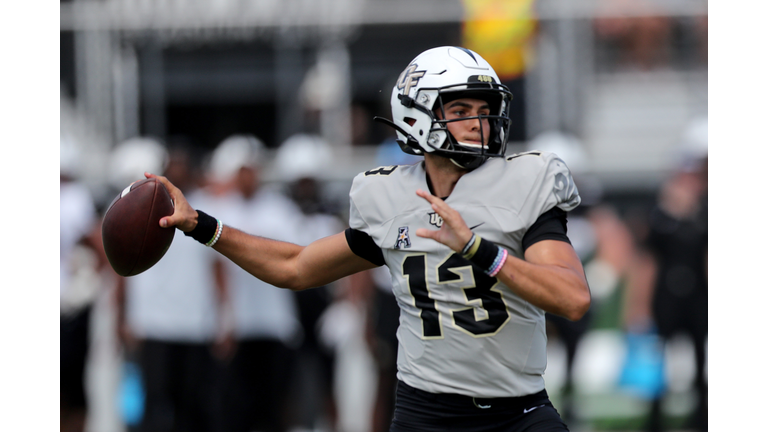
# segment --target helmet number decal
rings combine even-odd
[[[401,74],[398,80],[397,85],[398,90],[401,90],[403,95],[408,95],[411,88],[417,85],[420,78],[424,76],[426,72],[425,70],[417,71],[416,68],[419,67],[415,63],[408,66]]]
[[[491,76],[487,75],[474,75],[469,77],[468,82],[473,83],[483,83],[494,84],[496,83],[495,79]]]

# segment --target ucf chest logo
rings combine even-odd
[[[435,212],[430,212],[432,213],[428,213],[429,219],[429,223],[432,225],[438,227],[436,228],[441,228],[443,221],[442,217],[440,216]]]

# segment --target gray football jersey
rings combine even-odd
[[[519,396],[538,392],[544,388],[543,374],[546,366],[545,312],[520,298],[494,277],[489,277],[447,246],[415,235],[417,228],[439,229],[442,219],[433,212],[428,202],[414,194],[417,189],[428,190],[423,163],[414,165],[381,167],[355,176],[350,192],[350,227],[368,234],[381,249],[392,278],[393,290],[401,310],[398,332],[398,377],[410,386],[434,393],[455,393],[478,397],[500,397]],[[502,158],[492,159],[460,179],[446,203],[459,212],[474,233],[507,249],[510,254],[523,259],[522,237],[540,215],[556,206],[568,212],[580,203],[578,192],[567,167],[555,154],[544,152],[529,152]]]

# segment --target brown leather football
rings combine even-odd
[[[114,271],[121,276],[133,276],[145,271],[157,263],[164,255],[172,243],[175,231],[175,227],[163,228],[159,225],[160,218],[173,214],[174,208],[172,200],[166,188],[157,179],[144,179],[128,186],[113,200],[104,217],[102,227],[102,239],[106,255]]]

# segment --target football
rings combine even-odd
[[[102,227],[102,239],[105,252],[110,264],[117,274],[124,276],[132,276],[142,273],[158,262],[164,255],[170,246],[174,236],[175,228],[162,228],[159,224],[160,218],[173,214],[174,208],[172,200],[165,186],[155,179],[145,179],[133,183],[127,187],[113,200],[104,216]]]

